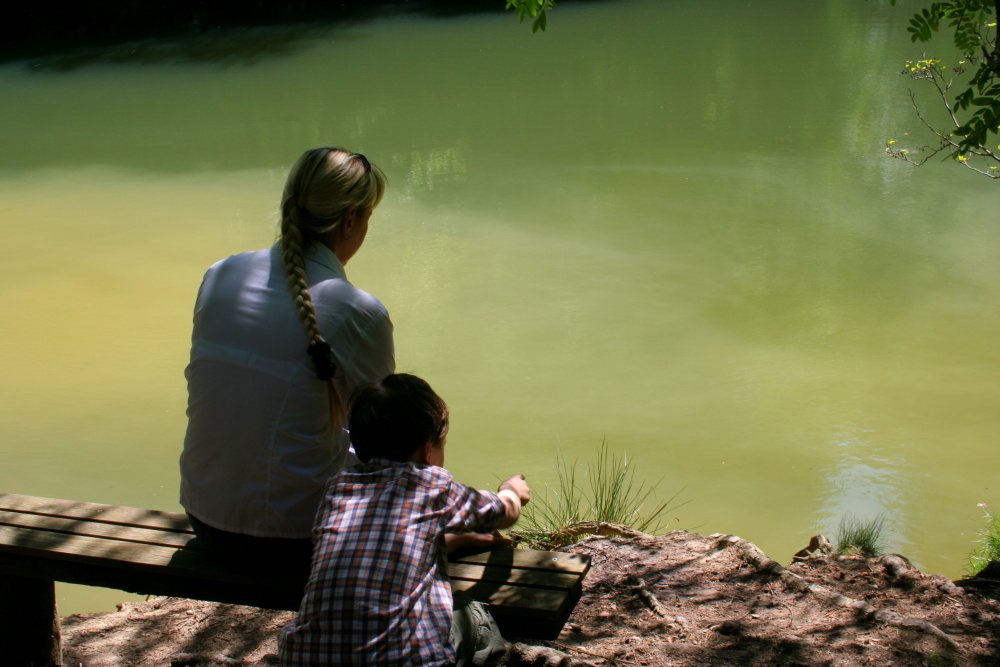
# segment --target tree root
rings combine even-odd
[[[743,559],[750,563],[760,572],[770,573],[778,577],[789,587],[800,592],[809,593],[830,604],[850,608],[867,617],[884,624],[923,632],[936,637],[956,651],[960,650],[958,643],[935,625],[921,619],[906,618],[893,611],[878,609],[867,602],[848,597],[817,584],[810,583],[798,575],[787,570],[775,561],[766,556],[756,545],[736,536],[726,535],[719,540],[727,546],[737,549]],[[885,565],[890,569],[890,574],[898,578],[905,568],[905,563],[900,557],[899,562],[890,559]]]
[[[580,521],[568,524],[556,530],[535,530],[529,529],[511,530],[509,534],[514,544],[524,543],[531,548],[544,550],[557,548],[571,544],[579,540],[581,536],[648,537],[652,536],[624,525],[615,523],[595,521]]]
[[[569,524],[554,532],[559,536],[575,541],[584,535],[597,536],[630,537],[652,537],[650,535],[621,524],[595,521],[582,521]]]
[[[643,580],[637,576],[630,576],[627,581],[630,586],[630,590],[634,592],[649,609],[658,616],[663,618],[667,617],[667,613],[653,593],[648,588]]]
[[[561,651],[545,646],[539,646],[520,643],[509,644],[505,663],[505,667],[594,667],[594,663],[577,659]]]

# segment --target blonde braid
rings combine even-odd
[[[322,338],[316,318],[315,309],[308,287],[307,276],[304,263],[302,245],[303,241],[301,231],[296,223],[298,216],[293,213],[291,223],[281,237],[284,267],[287,274],[287,284],[291,291],[294,299],[298,316],[305,329],[311,344],[320,341]]]
[[[320,331],[305,269],[304,250],[309,242],[314,242],[337,227],[350,206],[371,211],[381,201],[385,188],[385,175],[362,155],[338,148],[317,148],[306,151],[293,166],[286,181],[282,200],[281,237],[280,241],[287,283],[293,297],[297,313],[309,339],[308,355],[312,358],[318,378],[329,383],[331,427],[338,430],[345,424],[346,415],[343,398],[333,380],[336,368],[332,349]]]
[[[287,276],[287,284],[291,291],[299,318],[305,329],[310,344],[307,351],[313,359],[319,379],[327,381],[330,406],[331,422],[331,429],[334,434],[344,426],[346,419],[346,412],[343,400],[339,390],[334,381],[335,366],[330,345],[322,336],[316,316],[315,307],[309,290],[303,252],[303,237],[301,232],[298,207],[290,197],[283,202],[281,246],[284,266]]]

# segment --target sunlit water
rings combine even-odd
[[[225,46],[196,63],[165,50],[138,50],[121,63],[59,69],[13,66],[0,67],[0,203],[5,239],[0,249],[0,448],[0,490],[177,511],[177,459],[185,424],[184,376],[194,295],[206,266],[231,253],[270,245],[284,171],[307,146],[337,143],[364,152],[390,176],[390,193],[375,214],[366,246],[347,268],[351,281],[383,299],[396,325],[398,368],[425,376],[452,407],[447,463],[459,478],[482,487],[520,471],[539,489],[555,481],[557,455],[586,463],[604,440],[665,497],[678,493],[669,528],[739,534],[783,563],[816,532],[834,533],[843,515],[887,518],[890,546],[931,572],[960,576],[980,523],[979,502],[998,502],[1000,230],[994,210],[998,186],[951,164],[932,163],[917,170],[881,155],[886,139],[920,145],[899,65],[914,53],[905,30],[907,11],[864,0],[825,3],[627,0],[559,6],[546,33],[534,35],[507,14],[440,20],[398,17],[347,27],[246,33],[251,50]],[[61,586],[62,612],[106,610],[124,593]]]

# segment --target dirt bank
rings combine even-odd
[[[746,666],[753,665],[895,665],[899,666],[1000,665],[1000,605],[997,588],[986,582],[953,582],[912,569],[900,555],[869,558],[816,553],[783,569],[749,543],[734,536],[693,534],[678,530],[665,536],[591,537],[565,550],[591,554],[594,563],[581,599],[561,637],[555,642],[533,642],[511,637],[508,665]],[[69,667],[180,667],[197,666],[258,667],[276,665],[276,636],[291,613],[158,597],[147,602],[122,604],[120,612],[64,618],[64,663]]]

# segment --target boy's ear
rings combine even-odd
[[[433,444],[429,439],[417,451],[414,456],[416,463],[431,465],[431,455]]]

